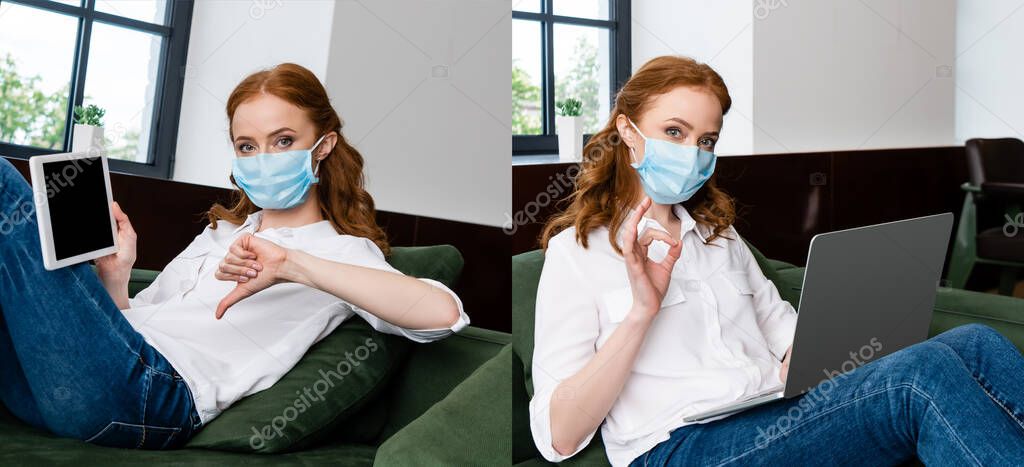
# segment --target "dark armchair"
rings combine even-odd
[[[1020,210],[1024,202],[1024,142],[1015,138],[971,139],[966,142],[966,154],[970,181],[961,186],[966,193],[951,259],[948,280],[953,288],[964,288],[975,264],[990,264],[1002,267],[999,290],[1000,294],[1011,295],[1020,269],[1024,268],[1024,213]]]

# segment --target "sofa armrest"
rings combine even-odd
[[[952,288],[941,288],[937,294],[929,337],[961,325],[973,323],[985,324],[995,329],[1010,340],[1024,352],[1024,299]]]
[[[385,404],[388,412],[388,420],[378,440],[380,444],[421,416],[434,405],[443,399],[482,365],[501,351],[511,340],[510,334],[469,326],[456,334],[436,342],[414,345],[410,356],[386,393],[376,400],[374,404]]]
[[[513,357],[511,345],[505,345],[499,353],[478,368],[443,399],[385,441],[377,451],[374,465],[508,465],[512,455],[511,438],[512,417],[510,411],[512,392],[511,386]]]

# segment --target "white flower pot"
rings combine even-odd
[[[568,116],[556,115],[556,127],[559,151],[559,160],[565,162],[578,162],[582,160],[583,123],[581,116]]]
[[[101,151],[105,149],[104,138],[104,127],[80,124],[74,124],[72,142],[72,152],[87,152],[91,150],[97,151]]]

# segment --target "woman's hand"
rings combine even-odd
[[[131,270],[136,259],[137,243],[137,235],[132,226],[128,217],[121,209],[118,203],[114,202],[111,207],[117,226],[117,234],[118,252],[98,258],[95,261],[97,275],[119,309],[125,309],[129,308],[128,297],[128,284],[130,280]]]
[[[792,345],[790,345],[783,359],[779,374],[780,379],[783,383],[787,380],[790,358],[792,349]]]
[[[136,259],[137,235],[133,228],[127,215],[122,211],[117,202],[112,202],[112,210],[117,226],[117,237],[118,249],[116,253],[97,258],[95,261],[97,272],[101,279],[106,280],[118,281],[123,280],[126,285],[130,277],[131,269]]]
[[[671,273],[676,262],[680,258],[682,245],[679,239],[674,239],[666,232],[654,229],[646,229],[638,240],[638,224],[653,202],[646,195],[627,223],[623,252],[633,296],[633,309],[652,317],[660,308],[671,278]],[[653,240],[660,240],[670,245],[667,255],[661,262],[654,262],[648,258],[648,249]]]
[[[288,257],[288,250],[270,241],[256,237],[252,234],[246,233],[231,245],[227,254],[215,274],[216,279],[236,282],[236,287],[221,300],[216,309],[216,318],[220,320],[228,308],[239,301],[282,281],[282,267]]]

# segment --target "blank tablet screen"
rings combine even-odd
[[[61,260],[82,254],[113,246],[109,207],[102,161],[98,156],[73,160],[42,163],[43,177],[48,197],[49,215],[56,259]]]

